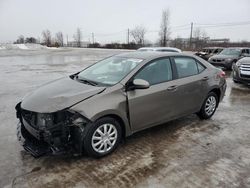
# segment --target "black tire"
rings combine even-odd
[[[234,83],[238,83],[240,82],[234,79],[233,80]]]
[[[236,63],[238,61],[234,61],[230,64],[232,65],[228,67],[228,70],[232,70],[233,72],[233,67]]]
[[[218,102],[219,100],[217,94],[213,92],[210,92],[204,101],[202,106],[200,110],[197,114],[198,115],[200,119],[208,119],[212,117],[216,110],[218,106]],[[209,98],[210,100],[210,96],[212,98],[214,97],[216,102],[214,110],[210,113],[208,114],[206,111],[206,105]]]
[[[119,144],[121,140],[122,132],[121,126],[117,120],[113,118],[109,117],[104,117],[97,120],[97,121],[92,124],[83,140],[84,149],[88,156],[99,158],[107,155],[111,153],[116,149]],[[92,138],[96,132],[98,128],[100,129],[106,124],[114,125],[111,127],[116,129],[117,137],[115,142],[114,143],[114,144],[108,151],[104,152],[97,152],[92,145]]]

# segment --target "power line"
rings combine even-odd
[[[217,23],[192,23],[196,25],[196,27],[207,29],[205,28],[213,28],[228,27],[239,26],[246,25],[250,25],[250,21],[244,21],[240,22],[235,22]],[[105,34],[99,33],[95,33],[95,36],[100,37],[108,37],[121,34],[125,32],[127,32],[127,41],[129,41],[129,30],[121,30],[116,32],[110,33],[103,33]],[[170,28],[173,33],[174,32],[185,30],[189,30],[190,28],[190,24],[184,24],[182,25],[171,26]],[[160,30],[148,30],[147,33],[153,33],[160,32]],[[87,37],[86,35],[85,37]],[[194,26],[193,27],[194,29]]]
[[[171,28],[177,28],[186,27],[190,25],[188,24],[183,25],[171,26]]]
[[[249,21],[235,22],[220,23],[194,23],[197,25],[206,25],[211,26],[209,25],[213,26],[226,25],[240,25],[249,24],[250,23],[250,19]]]
[[[112,33],[100,34],[101,33],[98,34],[97,32],[96,36],[98,36],[102,37],[115,35],[123,33],[128,30],[122,30],[117,32]]]

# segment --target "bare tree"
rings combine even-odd
[[[26,37],[25,42],[26,43],[37,43],[37,39],[33,37]]]
[[[57,42],[60,47],[62,47],[64,45],[63,34],[62,32],[57,32],[55,36],[55,41]]]
[[[198,28],[195,28],[193,36],[194,36],[193,42],[194,46],[196,49],[200,49],[204,47],[209,39],[209,38],[205,30],[200,29],[202,28],[196,27]]]
[[[182,40],[180,36],[177,36],[176,38],[170,41],[170,46],[172,46],[180,49],[184,49],[185,48],[185,44],[183,40]]]
[[[26,41],[25,40],[23,35],[20,35],[17,40],[16,43],[18,44],[22,44]]]
[[[46,46],[51,46],[51,40],[52,42],[51,37],[51,32],[47,29],[48,30],[44,30],[42,33],[43,41],[44,42]]]
[[[74,40],[75,38],[76,45],[77,47],[81,47],[82,36],[82,32],[80,28],[77,28],[76,32],[73,36]]]
[[[137,44],[142,45],[143,45],[145,40],[146,28],[143,26],[137,26],[132,30],[131,30],[130,34],[134,39]]]
[[[164,9],[162,12],[162,17],[160,29],[159,35],[160,37],[160,45],[163,46],[167,46],[168,40],[169,42],[171,32],[170,31],[170,20],[169,22],[170,17],[170,13],[169,9]]]
[[[199,27],[195,28],[195,29],[193,33],[193,38],[197,40],[198,39],[199,40],[201,38],[202,32],[200,28]]]

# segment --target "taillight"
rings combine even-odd
[[[219,78],[225,78],[226,76],[225,72],[221,70],[217,75]]]

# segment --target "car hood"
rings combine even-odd
[[[210,58],[213,59],[236,59],[239,57],[235,56],[227,55],[223,55],[217,54],[219,55],[214,55]]]
[[[89,85],[73,80],[68,77],[62,78],[44,85],[28,95],[23,98],[21,105],[23,109],[40,113],[49,113],[58,111],[69,107],[88,98],[101,92],[105,90],[105,87],[98,87]]]

